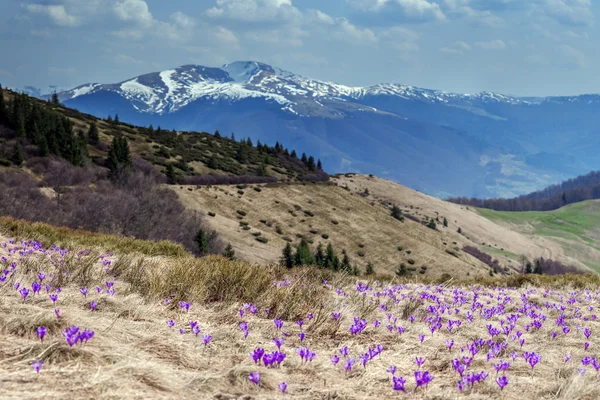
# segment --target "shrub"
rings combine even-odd
[[[363,248],[366,246],[362,243],[359,243],[358,246],[359,248]]]
[[[337,225],[340,223],[336,220],[331,220],[332,224]]]
[[[314,213],[313,212],[308,210],[304,210],[304,214],[305,214],[311,217],[314,217]]]
[[[415,264],[415,260],[414,259],[410,259],[406,261],[411,265],[414,265]]]
[[[283,230],[282,230],[281,226],[278,225],[275,230],[277,234],[281,234],[279,235],[283,234]]]
[[[358,251],[357,254],[359,257],[363,257],[365,256],[365,252],[361,250],[362,251]]]
[[[216,215],[216,213],[212,212],[208,212],[208,215],[211,217],[215,217]]]
[[[242,210],[237,210],[236,212],[240,215],[244,217],[248,214],[244,211]]]
[[[288,236],[286,235],[282,237],[283,240],[287,242],[292,242],[292,239]]]
[[[253,236],[258,237],[262,235],[262,233],[260,232],[253,232],[252,234]]]
[[[326,240],[329,238],[329,235],[325,233],[321,235],[322,238]]]
[[[314,229],[311,229],[310,232],[312,234],[318,234],[318,230]]]
[[[257,239],[256,240],[261,243],[265,243],[264,244],[268,243],[268,239],[266,237],[260,236],[255,238]]]
[[[244,191],[243,190],[239,190],[236,192],[240,195],[244,195]]]
[[[254,187],[254,189],[256,192],[260,192],[263,190],[259,187]]]
[[[246,221],[240,221],[239,224],[241,226],[247,226],[250,224]]]

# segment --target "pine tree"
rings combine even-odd
[[[339,259],[335,253],[333,247],[331,243],[329,243],[326,249],[326,251],[325,264],[327,268],[335,271],[339,271],[340,263]]]
[[[294,257],[294,264],[297,266],[307,266],[315,264],[315,260],[312,254],[309,246],[306,240],[302,239],[297,249],[296,253]]]
[[[308,159],[306,153],[302,153],[301,160],[304,164],[307,164],[308,163]]]
[[[459,227],[457,231],[457,233],[462,234],[462,232],[463,232],[461,227]]]
[[[529,262],[527,262],[525,272],[527,274],[532,274],[533,272],[533,268],[531,263]]]
[[[233,131],[231,134],[231,141],[235,141],[236,139],[235,140],[235,135]]]
[[[232,243],[228,243],[224,250],[223,256],[229,259],[230,260],[234,260],[235,258],[235,252],[231,244]],[[218,134],[218,131],[217,132]]]
[[[89,128],[88,132],[87,137],[88,142],[92,145],[97,145],[99,142],[99,131],[96,123],[94,122],[93,121]]]
[[[353,276],[360,276],[360,270],[356,265],[352,267],[352,272],[351,272]]]
[[[327,265],[326,264],[325,255],[323,251],[323,247],[322,243],[319,243],[316,250],[315,257],[315,263],[318,267],[323,268]]]
[[[536,274],[543,274],[543,267],[540,259],[536,259],[535,262],[535,268],[533,269],[533,273]]]
[[[132,160],[128,143],[125,137],[121,136],[119,140],[120,140],[119,151],[119,161],[123,164],[125,168],[130,168],[132,165]]]
[[[40,129],[37,129],[37,123],[35,126],[35,132],[36,130],[35,137],[35,142],[38,147],[39,156],[41,157],[45,157],[49,155],[50,153],[48,142],[45,135],[38,130]]]
[[[207,167],[215,170],[219,168],[217,157],[213,154],[209,159],[207,163]]]
[[[170,184],[175,184],[177,180],[177,176],[174,169],[173,165],[170,163],[166,165],[166,170],[165,174],[167,178],[167,182]]]
[[[431,219],[427,225],[428,228],[435,230],[437,229],[437,226],[434,219]]]
[[[404,221],[404,216],[403,216],[400,208],[396,205],[395,204],[392,208],[391,212],[391,216],[396,219],[400,221]]]
[[[281,262],[282,265],[289,269],[291,269],[294,265],[294,258],[293,251],[292,247],[288,241],[283,251]]]
[[[297,159],[297,154],[295,150],[292,150],[291,154],[290,155],[292,158]]]
[[[218,130],[216,130],[214,134],[215,137],[217,138],[221,138],[221,136]]]
[[[18,123],[17,134],[19,137],[24,138],[26,135],[25,119],[23,114],[21,114],[18,119]]]
[[[444,227],[448,227],[448,221],[446,217],[444,217],[443,223]]]
[[[15,165],[19,167],[23,166],[24,157],[23,150],[21,144],[17,141],[13,149],[13,151],[11,157],[11,162]]]
[[[346,250],[343,250],[342,252],[343,256],[340,267],[341,271],[351,274],[352,272],[352,267],[347,253]]]
[[[109,170],[109,176],[112,178],[116,177],[119,173],[131,167],[132,163],[131,155],[129,151],[129,147],[126,139],[120,135],[118,136],[114,136],[111,145],[106,162],[106,166]]]
[[[0,86],[0,123],[6,123],[7,121],[6,102],[5,102],[3,90],[1,84]]]
[[[257,176],[264,177],[268,176],[269,175],[267,170],[265,164],[262,164],[258,167],[257,172]]]
[[[55,90],[52,95],[51,100],[52,104],[58,105],[59,104],[60,104],[58,96],[56,90]]]
[[[198,250],[201,255],[203,255],[208,253],[208,238],[204,230],[203,229],[199,229],[195,237],[195,241],[198,247]]]
[[[252,147],[253,145],[252,141],[250,137],[249,136],[246,142],[246,144],[248,147]]]
[[[114,124],[114,125],[118,125],[120,122],[118,114],[115,114],[114,121],[113,120]]]
[[[317,163],[317,168],[318,170],[322,170],[323,169],[322,164],[320,158]]]
[[[406,267],[405,264],[402,263],[395,272],[395,274],[399,277],[405,276],[407,273]]]
[[[375,274],[375,272],[373,264],[369,262],[366,267],[365,271],[365,275],[370,276]]]
[[[307,165],[309,169],[309,171],[314,171],[316,170],[316,166],[315,161],[313,156],[310,156],[308,159]]]

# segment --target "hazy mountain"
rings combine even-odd
[[[122,121],[179,130],[220,130],[222,134],[236,133],[237,137],[249,136],[270,143],[278,141],[321,158],[327,171],[334,172],[355,171],[380,175],[400,182],[418,190],[437,195],[512,196],[532,191],[569,177],[600,167],[596,154],[600,148],[600,136],[596,135],[600,114],[600,96],[588,95],[574,97],[520,98],[485,92],[472,95],[447,93],[398,84],[381,84],[365,87],[353,87],[307,78],[258,62],[235,62],[218,68],[190,65],[139,76],[116,84],[86,84],[58,95],[65,105],[102,117],[118,113]]]

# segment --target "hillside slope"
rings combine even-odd
[[[557,243],[563,250],[566,255],[575,258],[596,271],[600,273],[600,247],[598,243],[600,236],[600,200],[590,200],[569,205],[553,211],[509,212],[496,211],[485,209],[478,209],[478,213],[491,221],[527,236],[541,238]]]
[[[421,194],[405,187],[380,178],[352,174],[331,179],[336,185],[311,184],[301,185],[268,184],[259,188],[248,187],[243,189],[234,186],[212,187],[179,186],[175,188],[183,204],[190,209],[201,210],[217,214],[206,222],[214,228],[218,229],[225,241],[231,242],[238,255],[246,260],[264,263],[277,263],[287,240],[297,245],[301,237],[311,240],[313,249],[320,243],[331,243],[338,252],[345,248],[353,262],[364,271],[367,263],[372,263],[377,273],[393,274],[401,264],[414,269],[411,274],[438,277],[446,273],[456,277],[489,274],[490,267],[462,251],[464,246],[475,246],[498,260],[507,273],[521,272],[521,254],[530,259],[537,257],[551,258],[589,270],[584,264],[566,255],[559,245],[544,238],[532,238],[499,225],[481,216],[477,212]],[[399,205],[405,214],[422,219],[426,216],[441,221],[446,217],[450,223],[447,228],[439,222],[435,231],[408,217],[402,223],[390,216],[390,203]],[[266,238],[268,243],[259,243],[255,235]],[[463,235],[457,232],[458,227],[462,227]],[[366,188],[369,196],[363,195]]]

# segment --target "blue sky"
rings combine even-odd
[[[264,62],[310,77],[358,86],[386,82],[393,82],[463,93],[472,93],[485,90],[525,96],[564,95],[600,92],[600,53],[597,49],[600,39],[596,18],[600,13],[600,1],[582,0],[161,0],[0,0],[0,82],[11,87],[59,85],[72,86],[90,82],[113,83],[138,75],[186,64],[217,66],[236,60],[254,60]]]

